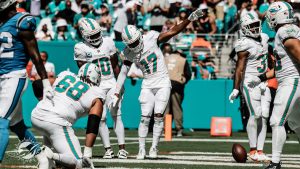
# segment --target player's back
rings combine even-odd
[[[59,74],[58,77],[55,81],[54,85],[55,91],[55,95],[52,101],[48,100],[48,99],[40,101],[37,106],[37,108],[42,110],[48,112],[45,119],[49,121],[54,123],[58,123],[62,125],[71,125],[79,118],[86,115],[91,106],[94,99],[99,98],[105,98],[98,92],[100,91],[98,87],[92,86],[92,87],[82,81],[74,74],[70,72],[66,71]],[[42,115],[37,115],[40,116]]]
[[[247,63],[245,71],[245,76],[258,76],[263,73],[265,73],[268,67],[267,63],[268,41],[268,36],[262,32],[261,36],[261,40],[260,42],[248,37],[243,37],[236,42],[235,45],[235,49],[236,53],[246,51],[250,54],[249,55],[247,59]]]
[[[18,34],[21,31],[34,31],[36,27],[36,22],[34,18],[35,17],[33,17],[27,13],[18,13],[12,17],[7,21],[0,26],[0,42],[1,46],[0,51],[0,76],[4,74],[8,74],[8,73],[20,70],[25,70],[27,64],[30,58],[26,53],[26,51],[21,39]]]

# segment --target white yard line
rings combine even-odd
[[[189,161],[171,160],[150,160],[148,159],[144,160],[126,159],[93,159],[93,162],[96,163],[107,163],[128,163],[132,164],[133,163],[137,163],[142,164],[140,163],[147,164],[168,164],[172,165],[176,164],[181,165],[199,165],[218,166],[235,166],[244,167],[255,166],[260,167],[264,166],[262,164],[250,163],[234,163],[228,162],[230,163],[218,162],[196,161]],[[300,165],[284,164],[283,163],[283,167],[288,168],[300,168]]]
[[[215,142],[232,143],[248,143],[248,140],[246,139],[226,139],[216,138],[212,139],[198,138],[199,139],[193,138],[173,138],[172,141],[181,142]],[[128,141],[138,141],[138,137],[126,137],[125,140]],[[285,142],[287,143],[285,144],[299,144],[299,142],[298,141],[294,141],[290,140]],[[85,137],[81,136],[77,138],[80,140],[85,140]],[[10,136],[10,138],[15,139],[17,139],[17,136]],[[109,139],[113,140],[117,140],[117,138],[116,137],[112,137]],[[266,140],[265,143],[272,143],[272,141],[270,140]],[[42,139],[42,136],[36,136],[36,138],[41,139]],[[152,138],[147,138],[147,140],[152,140]],[[161,141],[164,142],[163,137]]]
[[[219,155],[232,156],[232,153],[216,152],[195,152],[183,151],[180,151],[176,152],[169,152],[169,154],[176,155]],[[300,154],[282,154],[282,157],[299,158],[300,158]]]

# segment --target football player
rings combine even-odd
[[[109,137],[109,131],[106,122],[106,115],[108,107],[107,105],[112,101],[109,96],[113,95],[114,89],[113,89],[116,84],[115,73],[117,73],[118,65],[118,57],[117,50],[114,43],[112,39],[107,37],[103,38],[100,25],[96,21],[92,19],[86,18],[82,18],[79,22],[79,29],[84,41],[76,44],[74,48],[74,60],[76,60],[79,68],[83,64],[87,62],[92,62],[98,65],[100,69],[101,77],[101,82],[100,87],[102,91],[106,97],[106,106],[104,106],[104,112],[101,120],[100,129],[100,133],[106,153],[104,154],[103,158],[113,158],[114,154],[111,148]],[[112,118],[114,122],[114,130],[117,136],[118,140],[119,147],[118,158],[127,158],[127,151],[125,151],[125,141],[124,126],[121,117],[121,101],[119,101],[118,106],[108,109],[111,113]]]
[[[35,65],[38,73],[42,80],[44,89],[43,88],[44,99],[53,99],[53,90],[47,77],[47,73],[42,62],[38,49],[34,33],[36,26],[36,22],[33,16],[31,16],[27,13],[17,13],[16,8],[17,0],[2,0],[0,3],[0,46],[1,44],[0,53],[0,146],[0,164],[3,159],[5,151],[8,144],[9,134],[9,129],[17,134],[18,138],[21,140],[31,140],[33,145],[27,146],[28,150],[32,148],[32,152],[36,152],[35,154],[40,164],[39,168],[46,168],[44,167],[48,161],[46,157],[42,155],[40,148],[33,135],[29,129],[25,126],[22,115],[21,97],[27,86],[26,75],[26,66],[30,58]]]
[[[291,129],[295,131],[300,139],[300,113],[298,105],[300,104],[299,72],[300,68],[300,28],[294,24],[293,13],[293,9],[289,3],[283,1],[281,2],[275,2],[270,5],[265,16],[270,27],[276,31],[274,46],[274,54],[276,58],[275,74],[278,81],[278,87],[274,102],[274,107],[272,111],[272,115],[270,120],[270,124],[272,128],[272,161],[266,169],[280,169],[281,167],[280,157],[282,152],[283,146],[286,140],[286,132],[284,126],[288,119]]]
[[[171,38],[183,30],[191,22],[196,20],[202,16],[202,12],[199,8],[191,14],[188,18],[165,33],[159,33],[155,31],[150,31],[144,35],[133,25],[129,25],[125,27],[122,33],[122,38],[126,46],[125,50],[123,52],[125,59],[120,73],[118,77],[116,90],[114,95],[112,97],[113,103],[111,106],[113,107],[117,104],[120,97],[120,93],[124,83],[128,71],[132,63],[134,63],[142,70],[144,78],[142,85],[142,89],[139,98],[142,114],[138,131],[139,135],[139,152],[136,159],[144,159],[146,155],[145,146],[145,142],[148,132],[148,128],[151,116],[154,110],[153,142],[149,152],[150,158],[157,158],[157,147],[162,130],[164,126],[163,117],[163,113],[167,105],[170,93],[171,85],[166,66],[164,62],[164,57],[159,46],[161,43],[166,42]]]
[[[90,160],[92,156],[92,148],[97,135],[98,135],[98,130],[103,108],[103,100],[104,98],[99,91],[100,78],[98,66],[88,62],[81,67],[77,75],[67,71],[60,73],[54,83],[55,89],[55,95],[53,99],[53,103],[48,100],[44,100],[40,101],[32,112],[32,118],[31,118],[33,127],[39,131],[44,136],[44,144],[47,146],[45,150],[47,156],[50,160],[54,160],[65,167],[74,168],[92,167],[93,166]],[[86,139],[84,151],[84,155],[82,155],[79,141],[72,128],[73,123],[78,119],[86,115],[88,114],[88,122],[86,132]],[[53,153],[51,149],[47,148],[48,146],[54,148],[57,153]]]
[[[254,161],[269,161],[270,159],[263,153],[263,149],[266,136],[267,128],[267,120],[269,116],[269,110],[271,98],[270,91],[265,81],[259,84],[253,85],[253,79],[258,79],[266,73],[268,66],[268,36],[261,32],[261,27],[260,20],[249,13],[241,18],[240,24],[243,37],[236,42],[235,46],[235,50],[237,53],[238,59],[236,67],[234,82],[234,88],[232,92],[229,97],[231,103],[238,95],[241,89],[246,100],[246,103],[250,114],[247,125],[247,131],[250,147],[249,158]]]

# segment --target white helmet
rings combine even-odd
[[[134,52],[137,53],[141,52],[144,46],[143,47],[142,34],[135,25],[128,25],[123,29],[122,33],[122,37],[123,41],[128,48],[129,49]]]
[[[80,32],[84,40],[89,44],[94,46],[98,46],[102,44],[103,41],[102,36],[101,28],[99,24],[93,19],[89,18],[81,18],[78,23]]]
[[[279,2],[275,2],[270,5],[267,11],[266,15],[266,19],[269,26],[273,29],[279,24],[293,23],[294,21],[293,14],[293,10],[292,6],[289,3],[281,1]]]
[[[258,18],[254,17],[251,13],[247,13],[246,15],[241,18],[240,22],[241,30],[243,34],[243,35],[255,38],[258,38],[260,36],[261,32],[261,22]]]
[[[98,66],[92,63],[87,63],[83,65],[82,65],[78,72],[78,75],[77,75],[82,81],[87,83],[92,86],[99,86],[101,80],[100,76],[101,77],[100,73],[99,68]]]
[[[18,0],[3,0],[1,1],[0,2],[0,11],[2,11],[6,9],[17,1]]]

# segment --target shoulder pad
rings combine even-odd
[[[87,60],[87,55],[85,51],[84,50],[84,43],[80,42],[76,44],[75,43],[74,50],[74,60],[85,61]]]
[[[33,16],[28,13],[26,13],[24,12],[19,18],[17,22],[17,23],[16,27],[21,30],[25,30],[34,31],[36,28],[36,19],[33,17],[35,16]]]
[[[70,75],[76,77],[77,75],[72,72],[68,71],[63,71],[56,76],[59,78],[61,78],[65,76]]]
[[[235,51],[238,52],[246,51],[251,48],[251,44],[250,46],[248,39],[244,37],[242,38],[237,40],[235,43],[234,48],[235,46]]]
[[[160,33],[156,31],[151,30],[151,31],[148,32],[144,35],[145,39],[150,39],[148,40],[153,39],[158,39]]]
[[[287,39],[290,38],[298,38],[300,35],[300,31],[299,27],[296,27],[298,26],[292,24],[288,24],[288,25],[283,26],[278,29],[277,34],[278,37],[281,42],[282,42]]]

